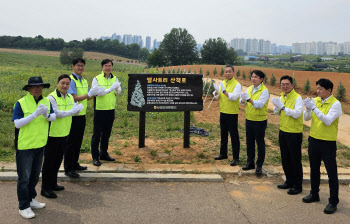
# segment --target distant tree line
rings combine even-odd
[[[86,38],[86,39],[81,41],[75,40],[66,42],[61,38],[45,38],[39,35],[34,38],[30,37],[15,36],[0,36],[0,48],[8,48],[31,49],[42,49],[56,51],[60,51],[64,48],[68,48],[71,49],[76,48],[80,48],[86,51],[92,51],[111,54],[129,58],[133,59],[137,59],[140,61],[146,61],[149,52],[146,48],[142,48],[142,50],[138,44],[125,45],[124,43],[120,43],[118,40],[114,40],[106,39],[108,40]]]

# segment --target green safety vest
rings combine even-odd
[[[220,111],[221,113],[232,114],[238,114],[239,108],[239,97],[237,100],[233,101],[228,99],[228,97],[224,94],[222,92],[220,86],[220,92],[219,90],[220,98],[219,96],[220,106]],[[233,92],[233,91],[239,82],[233,78],[232,79],[227,81],[225,80],[222,82],[225,87],[225,90],[228,92]]]
[[[49,126],[49,122],[44,116],[40,115],[34,119],[30,122],[19,129],[18,140],[18,150],[24,150],[40,148],[45,146],[47,142],[48,136]],[[48,112],[50,115],[50,101],[45,96],[37,103],[32,95],[28,91],[27,95],[17,101],[19,102],[25,118],[26,117],[32,114],[37,108],[41,103],[49,108]]]
[[[88,81],[87,83],[86,79],[82,78],[82,82],[80,82],[73,74],[69,76],[72,78],[70,79],[74,81],[76,86],[77,92],[77,96],[84,95],[88,93]],[[84,106],[83,110],[78,114],[80,115],[72,115],[75,116],[86,115],[87,105],[87,99],[80,101]]]
[[[63,137],[68,136],[68,135],[70,131],[72,120],[72,116],[66,116],[68,117],[58,118],[56,116],[56,120],[53,122],[51,122],[49,134],[50,137]],[[66,95],[66,99],[62,96],[60,92],[59,93],[57,89],[49,95],[53,96],[56,101],[58,108],[59,111],[68,111],[72,109],[74,103],[74,99],[72,95],[67,93]]]
[[[326,126],[315,114],[316,113],[312,113],[312,119],[310,131],[310,136],[316,139],[330,141],[336,141],[337,139],[338,127],[339,117],[335,120],[333,122],[330,126]],[[338,101],[333,95],[331,96],[330,96],[328,100],[322,104],[322,101],[320,97],[316,97],[315,100],[315,104],[318,109],[323,113],[326,115],[328,114],[329,110],[334,103]]]
[[[299,118],[296,119],[290,116],[285,115],[285,111],[281,110],[280,119],[280,130],[290,133],[301,133],[303,130],[303,118],[302,114]],[[293,90],[289,93],[288,93],[286,98],[285,99],[285,94],[283,91],[281,94],[282,101],[285,107],[291,109],[292,111],[295,107],[296,99],[301,96]]]
[[[267,108],[268,104],[268,100],[265,105],[260,109],[254,108],[252,104],[251,103],[247,103],[245,111],[246,113],[246,119],[252,121],[262,121],[267,120],[267,116],[268,110]],[[253,89],[253,85],[248,88],[248,92],[249,98],[255,101],[259,100],[259,99],[261,95],[264,90],[267,90],[266,86],[262,83],[261,84],[261,85],[257,91],[253,94],[252,93]]]
[[[96,97],[95,105],[95,109],[98,110],[113,110],[115,109],[116,101],[116,95],[115,91],[113,91],[103,96],[100,96]],[[101,86],[105,87],[105,89],[109,89],[113,83],[114,84],[116,81],[116,77],[111,74],[112,77],[108,79],[105,76],[103,71],[102,73],[95,77],[97,80],[100,88]]]

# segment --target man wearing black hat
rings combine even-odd
[[[55,121],[56,117],[49,100],[45,97],[42,96],[43,88],[49,88],[51,84],[43,83],[42,77],[32,77],[28,80],[28,84],[22,88],[28,92],[28,93],[15,104],[12,119],[15,125],[15,137],[16,159],[18,179],[17,184],[17,194],[19,202],[19,214],[25,218],[32,218],[36,216],[31,209],[38,209],[46,207],[44,203],[39,203],[35,198],[37,195],[35,188],[38,181],[42,165],[43,155],[44,148],[47,142],[50,121]]]

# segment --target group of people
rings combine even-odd
[[[81,58],[72,60],[73,75],[62,74],[58,77],[57,88],[45,98],[42,94],[43,89],[51,87],[49,83],[44,83],[42,77],[37,76],[29,78],[28,83],[22,88],[28,93],[14,104],[13,119],[15,126],[15,139],[17,174],[18,174],[17,193],[19,204],[19,214],[26,219],[36,217],[32,209],[44,208],[45,204],[39,202],[35,199],[37,195],[35,188],[39,180],[40,173],[42,169],[42,178],[41,195],[48,198],[57,198],[55,191],[63,191],[64,187],[57,184],[57,175],[64,156],[64,163],[65,175],[75,179],[80,176],[77,171],[86,170],[87,166],[81,166],[78,161],[86,124],[87,100],[94,99],[94,128],[91,143],[91,150],[94,166],[101,166],[100,160],[115,161],[107,152],[109,140],[115,116],[116,95],[121,93],[121,84],[113,73],[113,62],[108,59],[102,60],[101,65],[102,72],[93,79],[90,91],[87,80],[82,77],[85,67],[85,60]]]
[[[305,203],[319,202],[320,169],[321,161],[325,164],[329,180],[330,196],[328,205],[324,208],[324,213],[331,214],[337,210],[339,187],[336,159],[336,145],[339,117],[342,113],[341,103],[332,95],[333,84],[330,80],[322,78],[316,82],[318,97],[303,99],[294,89],[293,77],[287,76],[281,76],[280,83],[282,92],[280,97],[272,98],[274,114],[279,115],[280,119],[279,142],[283,169],[286,177],[285,183],[277,185],[278,189],[290,189],[286,192],[291,195],[296,195],[302,192],[303,174],[301,150],[303,131],[303,116],[305,121],[311,120],[311,125],[308,149],[311,177],[311,189],[310,194],[301,200]],[[265,74],[259,70],[252,71],[250,75],[252,84],[246,91],[242,92],[242,86],[234,77],[234,67],[226,64],[224,72],[225,78],[219,85],[214,84],[215,91],[213,92],[214,98],[219,99],[220,105],[220,119],[221,139],[220,154],[213,159],[218,160],[228,159],[228,133],[230,133],[233,159],[230,163],[231,167],[239,164],[240,143],[238,129],[238,120],[239,104],[245,105],[246,122],[246,132],[247,164],[241,168],[245,171],[254,169],[257,175],[262,174],[262,168],[265,157],[265,131],[267,127],[267,117],[270,94],[264,83]],[[255,144],[257,144],[257,159],[255,163]],[[303,114],[303,106],[305,109]]]

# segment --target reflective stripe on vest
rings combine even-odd
[[[239,108],[239,97],[237,100],[233,101],[228,99],[228,97],[224,94],[222,92],[220,86],[220,92],[219,90],[220,98],[219,96],[220,107],[220,111],[221,113],[230,114],[238,114]],[[233,78],[227,82],[225,79],[223,82],[224,87],[225,85],[225,90],[228,92],[232,93],[235,88],[239,82]]]
[[[68,117],[58,118],[56,116],[56,120],[53,122],[51,122],[49,134],[50,137],[63,137],[68,136],[68,135],[70,131],[72,120],[72,116],[66,116]],[[73,96],[67,93],[66,95],[66,99],[65,100],[63,96],[58,96],[57,94],[57,90],[56,90],[49,95],[53,96],[56,101],[58,108],[59,111],[68,111],[72,109],[73,108],[74,100]]]
[[[245,111],[246,113],[246,119],[252,121],[262,121],[267,120],[267,116],[268,108],[267,110],[268,103],[268,99],[266,103],[261,109],[254,108],[251,103],[247,103]],[[255,101],[258,101],[261,95],[264,90],[267,90],[266,86],[262,83],[261,84],[261,85],[257,91],[253,94],[252,93],[253,89],[253,85],[248,88],[248,92],[249,98]]]
[[[296,119],[290,116],[285,115],[285,111],[281,110],[280,119],[280,130],[290,133],[299,133],[303,132],[303,118],[302,114],[299,118]],[[286,99],[283,91],[281,95],[282,101],[285,107],[290,109],[293,110],[295,109],[295,105],[297,98],[301,96],[293,90],[289,93],[288,93]]]
[[[312,119],[310,131],[310,136],[316,139],[330,141],[336,141],[337,139],[338,127],[339,117],[335,120],[333,122],[330,126],[326,126],[315,114],[316,113],[312,113]],[[323,113],[326,115],[328,114],[329,110],[334,103],[338,101],[333,95],[331,96],[330,96],[328,100],[322,104],[322,101],[320,97],[316,97],[315,100],[315,104],[318,109]]]
[[[84,95],[88,93],[88,83],[83,77],[81,83],[74,75],[70,75],[72,81],[74,81],[76,86],[77,92],[77,96]],[[78,103],[82,103],[84,106],[83,110],[78,114],[80,115],[84,115],[86,114],[87,106],[87,99],[81,101]],[[78,115],[74,115],[72,116],[76,116]]]
[[[116,101],[116,95],[115,91],[113,91],[103,96],[100,96],[96,97],[96,99],[95,104],[96,102],[95,109],[98,110],[113,110],[115,109]],[[107,79],[105,76],[103,71],[101,74],[95,77],[97,80],[100,88],[101,86],[105,87],[105,89],[109,89],[113,83],[114,84],[116,81],[116,77],[111,74],[114,77]]]
[[[30,122],[19,129],[18,140],[18,150],[23,150],[40,148],[45,146],[47,142],[49,129],[49,122],[44,116],[40,115],[34,119]],[[19,100],[17,101],[19,102],[25,118],[26,117],[33,113],[37,108],[41,103],[49,108],[48,113],[50,113],[50,100],[45,97],[36,103],[34,98],[28,91],[27,95]]]

